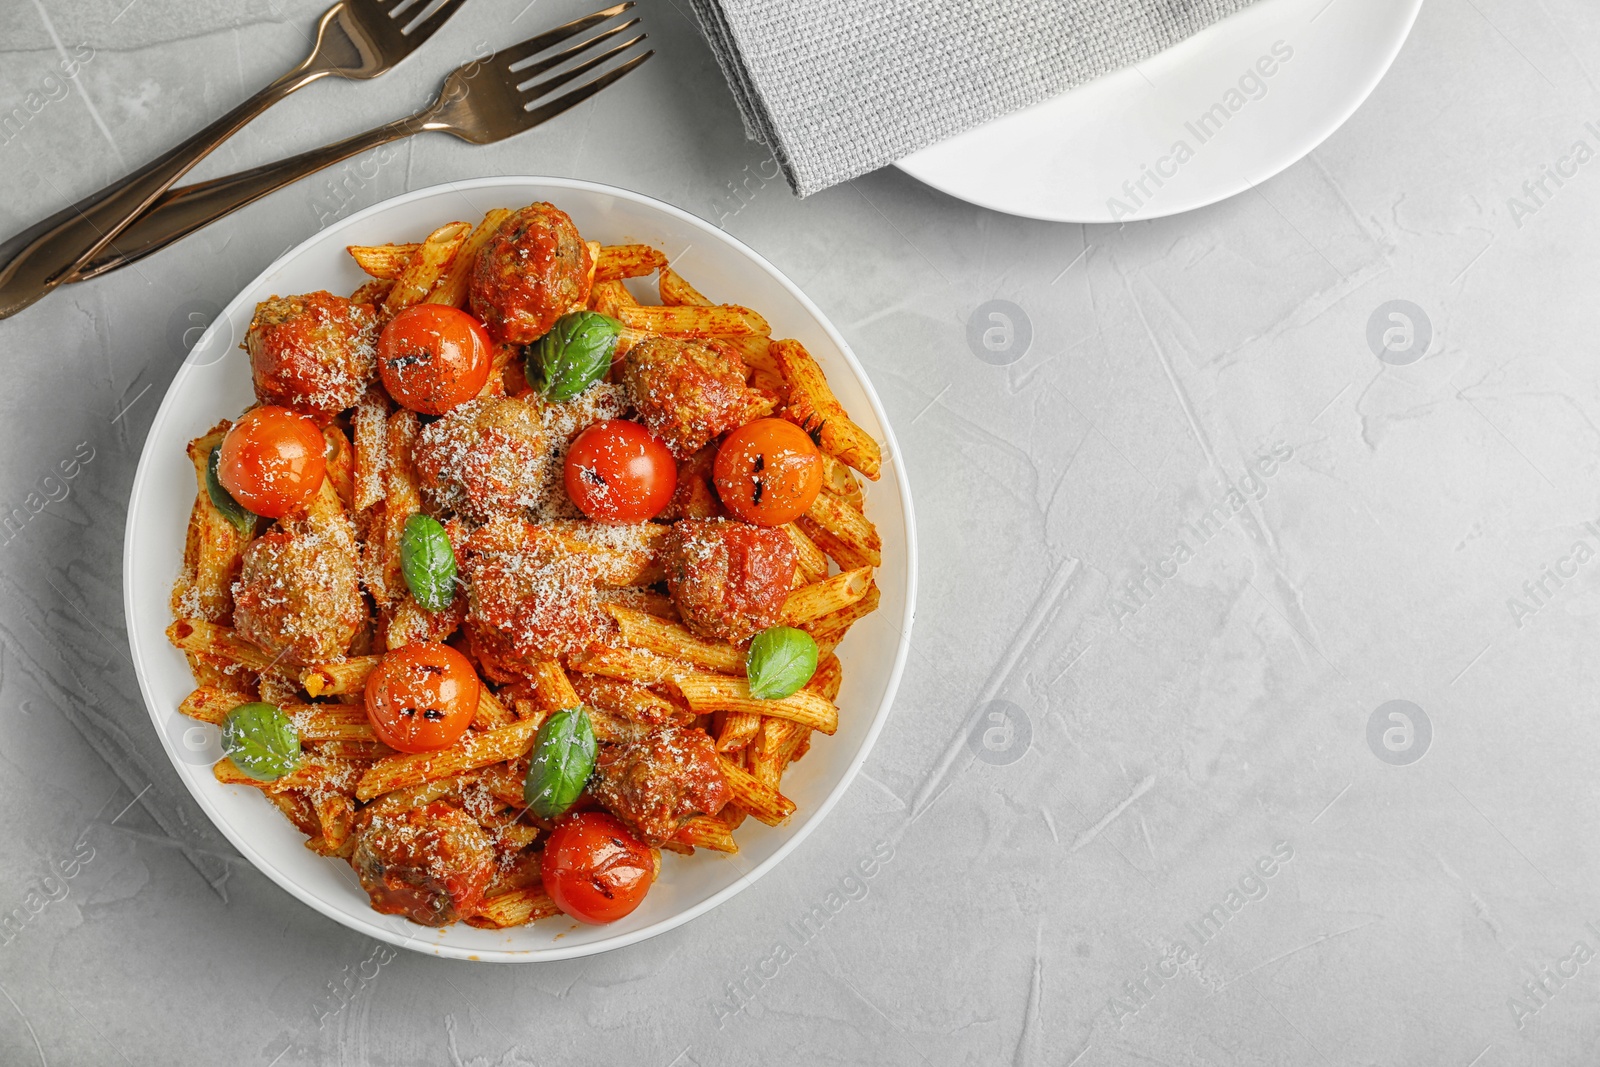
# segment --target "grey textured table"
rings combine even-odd
[[[620,88],[538,132],[488,149],[424,137],[288,189],[134,269],[62,292],[0,326],[0,503],[0,802],[0,1063],[9,1064],[885,1064],[1592,1064],[1600,1017],[1595,616],[1600,612],[1600,408],[1595,350],[1600,284],[1600,9],[1582,0],[1437,0],[1372,100],[1311,157],[1249,195],[1182,217],[1114,229],[1041,224],[970,208],[887,170],[797,203],[742,134],[728,94],[694,25],[668,0],[645,10],[660,57]],[[172,774],[137,693],[119,606],[124,504],[146,428],[194,330],[287,245],[361,205],[446,178],[521,171],[581,176],[635,188],[711,218],[770,257],[832,316],[869,369],[899,433],[918,498],[922,594],[910,665],[890,724],[842,805],[776,872],[706,918],[626,951],[551,966],[490,967],[391,953],[305,908],[239,859]],[[321,0],[256,0],[231,13],[173,0],[7,0],[0,66],[0,232],[10,233],[181,139],[296,59]],[[421,102],[457,57],[587,5],[473,0],[430,48],[376,84],[320,84],[251,126],[204,168],[216,175],[348,134]]]

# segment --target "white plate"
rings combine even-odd
[[[1004,117],[908,156],[897,166],[949,195],[998,211],[1052,221],[1107,222],[1160,217],[1210,205],[1268,179],[1304,157],[1345,122],[1385,74],[1408,35],[1423,0],[1264,0],[1136,66],[1119,70],[1051,100]],[[1198,117],[1218,104],[1230,109],[1202,129]],[[1182,142],[1189,154],[1173,151]]]
[[[130,500],[124,560],[125,609],[134,661],[148,711],[178,772],[202,808],[242,854],[292,895],[352,929],[404,947],[448,957],[500,961],[556,960],[618,948],[676,927],[728,899],[772,868],[802,840],[844,793],[887,718],[909,645],[917,573],[912,506],[899,452],[881,404],[844,340],[813,303],[766,260],[721,230],[676,208],[625,190],[560,178],[494,177],[435,186],[387,200],[324,229],[282,256],[231,302],[202,336],[174,380],[148,434]],[[883,535],[882,608],[853,629],[838,652],[845,668],[838,734],[815,739],[808,756],[785,777],[784,791],[799,807],[789,824],[773,829],[749,819],[738,833],[741,853],[733,857],[702,851],[689,858],[666,853],[662,875],[637,912],[608,927],[585,926],[560,917],[513,930],[487,932],[460,923],[437,931],[375,913],[347,863],[317,856],[304,847],[304,838],[255,789],[219,785],[209,768],[221,756],[216,730],[178,714],[177,705],[194,686],[184,658],[165,641],[170,588],[180,568],[187,518],[195,493],[194,473],[183,452],[187,441],[254,402],[247,357],[237,349],[257,302],[269,296],[320,290],[349,293],[364,279],[343,247],[415,239],[450,220],[476,221],[492,206],[516,207],[547,199],[570,214],[585,237],[606,243],[647,242],[674,256],[674,267],[709,295],[755,308],[770,321],[776,336],[796,337],[816,356],[845,407],[887,448],[882,478],[867,489],[867,510]]]

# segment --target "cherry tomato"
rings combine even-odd
[[[487,382],[492,362],[492,344],[482,325],[472,315],[448,305],[423,303],[401,310],[384,328],[378,341],[378,361],[381,378],[387,391],[400,405],[423,414],[442,415],[461,403],[477,395]]]
[[[326,439],[312,420],[284,407],[262,406],[245,413],[226,434],[219,449],[218,480],[238,502],[256,514],[279,519],[311,499],[320,488],[326,471]]]
[[[579,509],[593,520],[622,523],[640,523],[655,517],[670,504],[677,484],[677,467],[667,447],[641,424],[625,420],[606,420],[590,426],[573,441],[565,460],[564,479],[566,492]]]
[[[615,921],[631,913],[644,898],[660,867],[657,853],[636,839],[618,819],[607,812],[590,810],[565,817],[556,824],[545,845],[541,861],[541,875],[544,887],[560,910],[581,922],[598,925]]]
[[[764,417],[729,432],[716,455],[712,475],[722,503],[737,518],[756,525],[775,526],[789,523],[807,511],[821,489],[825,471],[818,449],[799,426],[782,419]]]
[[[387,653],[369,677],[364,691],[368,718],[379,739],[392,748],[411,754],[450,746],[461,737],[474,717],[480,694],[480,681],[467,657],[449,646],[434,643],[415,643]]]

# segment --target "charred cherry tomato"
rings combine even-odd
[[[606,420],[588,427],[573,442],[565,459],[564,480],[568,496],[585,515],[600,522],[639,523],[655,517],[671,502],[677,483],[677,467],[667,447],[641,424],[625,420]]]
[[[546,842],[541,861],[541,876],[545,890],[563,913],[582,922],[596,925],[612,922],[631,913],[644,898],[657,873],[659,864],[657,854],[634,837],[618,819],[604,811],[587,811],[568,816],[557,823]]]
[[[443,644],[415,643],[387,653],[369,677],[364,691],[368,718],[379,739],[391,747],[411,754],[446,747],[459,739],[473,719],[480,695],[480,682],[470,662],[459,652]]]
[[[220,446],[217,475],[220,483],[239,503],[258,515],[278,519],[308,501],[320,488],[326,471],[326,439],[312,420],[284,407],[265,406],[248,411],[226,434]]]
[[[487,382],[492,362],[492,344],[482,325],[471,315],[448,305],[423,303],[401,310],[384,328],[378,341],[378,361],[381,378],[387,391],[402,406],[424,414],[441,415],[478,394]]]
[[[821,489],[825,472],[819,451],[801,428],[781,418],[758,419],[730,432],[718,450],[712,472],[720,500],[732,515],[749,523],[766,526],[784,525],[807,512]]]

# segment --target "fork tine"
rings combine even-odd
[[[518,89],[531,101],[543,96],[550,91],[575,79],[581,75],[600,66],[646,38],[648,34],[639,34],[638,36],[548,79],[535,85],[525,87],[519,84]]]
[[[404,32],[408,40],[420,44],[435,32],[452,15],[461,7],[465,0],[447,0],[432,14],[406,28]]]
[[[609,29],[549,57],[538,61],[514,73],[520,78],[519,86],[531,84],[533,78],[566,62],[575,58],[595,45],[619,34],[641,23],[641,18],[635,18],[627,22]]]
[[[495,53],[491,58],[492,62],[513,65],[609,19],[634,6],[634,0],[624,2],[580,18]]]
[[[527,128],[541,124],[589,98],[627,75],[655,54],[651,49],[603,75],[528,113],[529,117]]]

